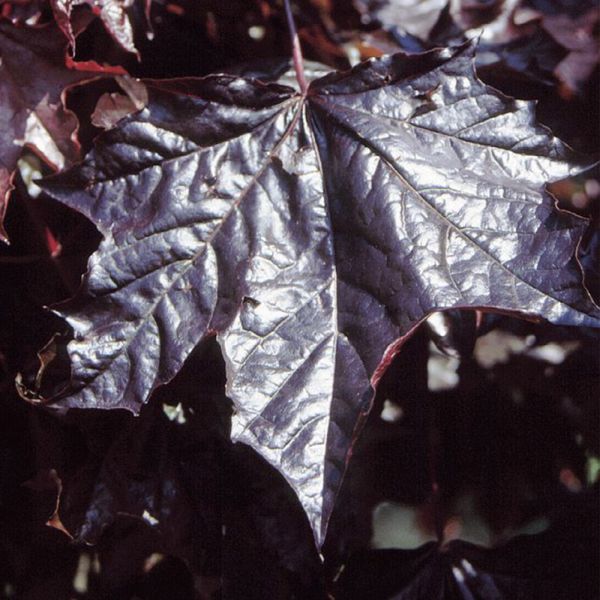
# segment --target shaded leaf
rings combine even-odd
[[[42,17],[43,9],[45,4],[45,0],[22,0],[18,1],[8,0],[0,0],[0,10],[3,16],[8,18],[14,23],[25,23],[29,25],[34,25],[38,23]]]
[[[515,598],[566,600],[593,600],[597,593],[597,579],[593,566],[598,562],[598,535],[585,524],[597,521],[597,493],[590,492],[584,497],[577,498],[572,509],[577,510],[577,518],[573,519],[563,515],[558,517],[552,527],[542,534],[520,536],[501,546],[489,550],[461,541],[453,541],[446,545],[429,543],[416,550],[387,550],[365,551],[352,556],[341,573],[337,583],[335,597],[339,600],[350,600],[368,597],[374,600],[511,600]]]
[[[446,2],[420,2],[416,8],[403,0],[356,0],[357,4],[386,30],[390,31],[403,49],[411,51],[415,41],[423,41],[422,50],[442,45],[462,43],[467,38],[480,37],[481,41],[477,55],[477,67],[486,67],[498,62],[516,72],[527,74],[536,80],[549,82],[553,71],[571,93],[580,91],[598,63],[598,22],[600,15],[597,4],[593,1],[549,0],[516,0],[479,2],[475,0],[459,0]],[[413,21],[418,16],[418,23]]]
[[[354,0],[357,9],[363,13],[363,20],[373,21],[388,30],[395,29],[425,41],[435,38],[439,33],[441,21],[447,27],[451,22],[463,31],[484,27],[482,34],[484,39],[491,35],[497,36],[505,34],[506,27],[510,26],[512,15],[520,0],[489,0],[482,2],[475,0],[428,0],[416,3],[411,0]]]
[[[558,66],[556,72],[559,79],[573,92],[579,92],[582,86],[590,77],[599,64],[599,53],[598,49],[599,41],[598,31],[600,20],[600,9],[596,6],[584,11],[583,9],[575,17],[567,14],[552,14],[544,15],[542,23],[545,30],[562,45],[569,50],[569,54]]]
[[[133,5],[136,0],[50,0],[57,23],[69,41],[70,47],[75,48],[75,38],[71,22],[71,14],[74,7],[87,4],[99,13],[100,18],[106,29],[121,48],[134,54],[138,54],[134,41],[134,32],[127,11]],[[151,0],[138,0],[144,3],[147,18],[149,14]]]
[[[582,12],[586,12],[590,9],[597,6],[596,0],[525,0],[524,5],[535,9],[545,14],[566,14],[575,17],[582,14]]]
[[[93,62],[77,63],[69,60],[65,63],[66,43],[58,28],[52,24],[34,28],[16,27],[5,21],[0,21],[0,124],[3,134],[0,144],[0,239],[7,240],[2,224],[17,162],[24,146],[29,146],[44,158],[53,168],[63,168],[78,158],[79,145],[76,139],[77,120],[74,114],[64,107],[64,93],[70,87],[109,74],[123,73],[121,68],[105,68]]]
[[[396,44],[403,50],[409,52],[420,52],[442,46],[461,45],[469,39],[479,38],[476,54],[476,65],[479,73],[485,80],[490,70],[496,78],[501,77],[514,81],[515,76],[525,77],[535,82],[549,84],[556,83],[553,74],[555,69],[568,53],[564,46],[545,30],[539,22],[527,15],[523,23],[517,23],[515,18],[518,2],[494,2],[480,3],[463,0],[455,3],[450,2],[436,11],[435,25],[426,31],[415,33],[405,27],[403,18],[387,18],[382,20],[382,27],[389,32],[391,45]],[[371,36],[372,43],[388,52],[396,50],[385,49],[386,43],[375,36]],[[391,1],[390,6],[396,5]],[[502,70],[508,71],[503,75]]]
[[[149,105],[97,139],[96,147],[80,166],[46,181],[46,191],[91,218],[105,237],[91,261],[82,293],[61,311],[74,329],[75,339],[69,346],[75,391],[61,403],[65,407],[126,408],[136,413],[156,387],[172,379],[196,344],[216,332],[227,366],[227,393],[235,405],[231,438],[249,444],[280,470],[300,498],[320,544],[324,534],[359,417],[369,409],[374,387],[407,336],[432,310],[469,307],[516,312],[564,324],[598,325],[599,312],[581,285],[581,272],[573,254],[586,222],[576,216],[556,211],[542,185],[580,170],[570,150],[533,122],[532,104],[505,97],[483,85],[474,75],[471,46],[414,56],[399,55],[366,62],[347,72],[333,73],[312,82],[306,97],[290,88],[227,76],[149,84]]]
[[[43,377],[47,368],[57,355],[57,346],[56,339],[59,335],[55,333],[48,342],[38,353],[39,366],[32,389],[29,389],[23,382],[21,373],[17,374],[15,381],[16,390],[20,397],[28,402],[37,403],[43,403],[44,400],[40,393]]]
[[[400,27],[406,32],[414,36],[426,39],[439,18],[440,13],[447,3],[447,0],[427,0],[417,3],[412,0],[354,0],[354,4],[367,22],[374,21],[385,27]]]
[[[56,501],[51,515],[46,523],[46,525],[64,533],[68,538],[72,539],[71,535],[61,522],[59,515],[60,504],[63,487],[62,482],[55,469],[53,469],[39,471],[35,479],[23,484],[31,489],[41,492],[51,490],[56,493]]]
[[[581,257],[581,261],[586,273],[586,283],[595,301],[600,303],[600,226],[595,226],[586,237],[582,246]]]
[[[126,95],[118,93],[105,93],[100,98],[91,117],[92,124],[97,127],[105,129],[110,129],[115,126],[119,120],[143,108],[147,102],[147,93],[144,84],[137,80],[127,77],[118,77],[117,81],[126,93]]]
[[[158,392],[137,418],[124,411],[71,411],[65,420],[78,428],[86,441],[77,469],[65,470],[60,515],[78,542],[106,548],[115,530],[127,522],[135,522],[151,531],[161,550],[183,559],[194,574],[217,576],[226,590],[226,598],[248,598],[248,586],[258,589],[252,597],[281,597],[273,594],[278,579],[297,578],[301,590],[317,584],[320,567],[310,530],[292,492],[283,479],[247,447],[231,444],[228,438],[230,407],[223,394],[225,372],[215,340],[190,358],[175,380]],[[64,445],[75,437],[72,428],[63,430]],[[298,597],[310,597],[298,590]],[[196,377],[203,381],[199,388]],[[257,559],[262,567],[256,570]]]

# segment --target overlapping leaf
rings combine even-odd
[[[441,46],[463,43],[466,39],[477,37],[481,39],[477,54],[477,68],[500,66],[508,70],[507,76],[513,79],[515,74],[524,75],[535,82],[553,83],[557,78],[570,94],[580,92],[583,85],[589,79],[598,63],[597,25],[600,15],[597,4],[589,1],[575,2],[556,0],[520,0],[480,2],[473,0],[426,1],[415,5],[405,0],[355,0],[354,4],[363,15],[364,21],[378,23],[402,50],[414,52]],[[370,43],[383,48],[389,45],[379,32],[368,38]]]
[[[600,8],[597,4],[591,5],[586,2],[580,3],[575,11],[569,10],[568,3],[563,6],[561,2],[551,2],[542,15],[542,26],[552,37],[569,50],[569,54],[557,67],[556,74],[569,91],[575,93],[581,91],[582,86],[588,81],[598,65],[600,57],[598,50],[599,39],[598,28],[600,21]],[[542,8],[545,3],[540,3]]]
[[[75,46],[75,39],[71,22],[71,12],[75,6],[86,4],[98,10],[100,18],[113,39],[126,51],[137,55],[137,50],[135,46],[133,28],[126,10],[133,6],[135,0],[50,0],[58,25],[66,36],[71,46]],[[150,7],[151,0],[144,0],[144,9],[148,19]]]
[[[92,62],[84,63],[65,62],[66,42],[57,27],[52,24],[34,28],[12,26],[9,22],[0,21],[0,128],[3,134],[0,144],[0,239],[7,239],[2,224],[16,166],[24,145],[30,146],[50,164],[57,168],[63,168],[78,158],[79,146],[75,136],[78,122],[74,114],[66,109],[64,103],[64,92],[69,87],[110,73],[124,73],[120,68],[104,68]]]
[[[363,9],[387,32],[387,40],[379,32],[367,38],[371,43],[387,52],[400,49],[409,52],[421,52],[438,47],[464,44],[467,39],[480,38],[476,56],[476,65],[481,76],[486,80],[489,70],[497,77],[503,75],[514,83],[515,78],[525,78],[536,83],[555,84],[554,71],[569,51],[543,28],[533,11],[520,7],[518,1],[481,3],[465,0],[429,5],[427,27],[415,27],[403,17],[403,12],[410,10],[401,2],[385,0],[381,2],[367,2]]]
[[[26,23],[30,25],[35,25],[41,20],[44,4],[44,0],[22,0],[18,3],[11,0],[0,0],[0,8],[3,16],[8,18],[14,23]]]
[[[444,600],[448,598],[463,600],[505,600],[517,598],[540,600],[547,598],[566,600],[573,598],[591,600],[597,596],[597,583],[593,565],[598,559],[597,550],[588,550],[598,547],[597,532],[589,530],[586,524],[597,519],[597,494],[590,493],[576,499],[577,515],[575,519],[561,515],[546,532],[536,535],[523,535],[493,549],[486,549],[458,540],[442,545],[428,543],[415,550],[401,550],[391,549],[361,552],[351,557],[336,584],[335,597],[340,600],[368,597],[374,600]]]
[[[354,6],[362,13],[364,20],[381,22],[384,26],[401,26],[406,32],[417,37],[426,38],[436,23],[441,12],[448,0],[427,0],[417,4],[411,0],[354,0]]]
[[[138,410],[155,388],[173,378],[193,348],[206,336],[217,334],[228,368],[228,394],[235,404],[232,437],[253,447],[282,472],[300,498],[319,543],[323,538],[358,419],[369,407],[373,387],[407,335],[433,310],[466,307],[519,312],[563,324],[598,325],[600,313],[581,286],[581,274],[573,254],[586,223],[571,214],[557,212],[542,185],[578,171],[575,156],[559,141],[534,123],[532,106],[488,89],[474,76],[471,46],[414,56],[397,55],[363,63],[347,73],[335,73],[313,81],[305,96],[291,88],[228,76],[150,84],[148,106],[98,138],[96,146],[81,165],[46,182],[49,193],[93,219],[105,238],[91,261],[82,292],[63,312],[76,333],[69,347],[75,392],[63,402],[67,406]]]

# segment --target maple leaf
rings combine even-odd
[[[69,41],[70,46],[74,49],[75,45],[75,38],[71,22],[72,11],[75,6],[87,4],[99,13],[100,19],[111,36],[124,50],[139,56],[135,46],[133,29],[127,11],[134,4],[135,0],[50,0],[57,23]],[[144,0],[144,10],[148,24],[151,0]]]
[[[235,554],[243,554],[245,544],[259,543],[268,554],[278,559],[260,574],[260,580],[273,576],[273,569],[280,569],[279,561],[289,569],[303,574],[318,571],[319,560],[302,512],[288,486],[271,468],[245,447],[228,444],[216,426],[215,412],[229,409],[222,392],[212,398],[190,378],[188,396],[199,398],[190,412],[188,403],[178,404],[183,419],[170,421],[165,415],[167,405],[161,405],[158,393],[136,419],[124,411],[105,411],[103,415],[77,415],[89,452],[74,474],[65,476],[57,520],[78,543],[103,546],[106,539],[105,532],[125,517],[143,522],[157,534],[168,553],[180,557],[197,568],[221,553],[220,544],[230,545],[229,539],[223,540],[223,523],[232,540]],[[64,431],[65,445],[73,440],[73,431]],[[239,569],[239,560],[227,556],[227,562],[232,561]],[[197,360],[185,367],[198,368]],[[227,580],[229,574],[226,566],[223,572]],[[249,580],[242,578],[245,586]]]
[[[40,21],[45,0],[26,0],[19,2],[15,2],[12,0],[0,0],[0,12],[2,16],[8,18],[14,23],[25,23],[29,25],[37,24]]]
[[[382,37],[381,32],[366,37],[369,43],[387,53],[400,50],[414,53],[445,46],[462,45],[469,39],[479,38],[476,56],[476,64],[480,77],[489,82],[488,76],[495,86],[503,89],[505,85],[498,85],[497,80],[507,79],[514,88],[515,79],[526,78],[536,83],[556,84],[553,71],[569,52],[557,40],[543,29],[541,24],[522,9],[518,14],[523,15],[524,23],[517,20],[518,0],[505,3],[495,2],[484,4],[463,0],[456,2],[450,2],[441,7],[432,5],[427,15],[435,20],[433,27],[421,28],[412,28],[405,25],[403,2],[385,1],[372,2],[371,13],[376,21],[380,22],[387,35]]]
[[[573,520],[573,513],[563,514],[542,534],[522,535],[492,549],[488,549],[460,540],[454,540],[446,544],[428,543],[415,550],[383,549],[358,552],[350,557],[336,582],[335,598],[341,600],[368,597],[374,600],[443,600],[450,598],[465,600],[500,600],[517,598],[542,599],[549,598],[566,600],[583,598],[591,600],[597,596],[597,578],[590,555],[597,559],[598,536],[595,531],[590,533],[587,523],[597,521],[597,493],[587,493],[576,500],[577,518]]]
[[[123,77],[117,77],[116,80],[126,95],[118,93],[107,93],[100,97],[91,118],[93,124],[98,128],[109,129],[113,128],[119,120],[143,108],[147,101],[147,96],[144,84],[139,81],[127,76]]]
[[[597,4],[590,0],[572,2],[568,0],[516,0],[479,2],[475,0],[427,0],[416,7],[410,0],[353,0],[365,21],[376,23],[389,33],[399,48],[390,51],[388,42],[378,33],[366,37],[369,43],[388,52],[399,49],[407,51],[423,51],[430,48],[461,43],[467,38],[480,37],[476,62],[479,68],[499,63],[509,68],[508,77],[514,79],[514,73],[524,74],[535,81],[552,84],[551,75],[560,80],[570,94],[580,92],[583,85],[590,77],[598,63],[598,41],[596,32],[600,14]]]
[[[410,34],[417,37],[426,38],[436,23],[441,12],[447,4],[447,0],[426,0],[417,4],[412,0],[353,0],[355,7],[363,16],[365,20],[380,23],[384,26],[400,26]]]
[[[599,41],[598,28],[600,21],[600,11],[597,5],[586,7],[586,3],[582,4],[573,16],[566,10],[560,10],[560,2],[556,10],[542,15],[542,24],[545,30],[559,43],[569,50],[569,55],[557,66],[556,75],[570,91],[577,93],[590,78],[599,63],[598,45]]]
[[[3,135],[0,145],[0,238],[6,241],[7,237],[2,225],[17,163],[24,146],[29,146],[38,153],[53,167],[59,169],[69,165],[79,157],[79,145],[76,138],[77,120],[73,113],[65,108],[65,92],[69,87],[92,80],[104,75],[123,74],[123,69],[115,67],[102,67],[93,62],[77,63],[69,60],[65,63],[66,41],[54,23],[39,27],[16,27],[5,21],[0,21],[0,124]]]
[[[284,86],[224,75],[149,84],[148,106],[97,138],[95,148],[79,166],[45,181],[44,188],[57,199],[90,217],[105,237],[91,258],[81,294],[59,311],[74,328],[74,340],[69,344],[74,392],[61,403],[66,407],[125,408],[137,412],[155,388],[171,380],[200,340],[216,333],[227,365],[227,394],[235,404],[231,438],[249,444],[282,473],[298,496],[321,544],[359,418],[368,411],[376,384],[405,339],[434,310],[468,307],[536,315],[560,324],[599,325],[600,312],[581,285],[582,276],[574,252],[587,221],[557,210],[543,188],[546,181],[564,178],[583,168],[571,151],[534,122],[532,103],[510,99],[483,85],[474,74],[472,45],[411,56],[401,54],[370,60],[344,73],[332,73],[312,82],[304,95]]]

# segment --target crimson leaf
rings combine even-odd
[[[55,168],[62,168],[79,158],[79,145],[76,139],[77,120],[74,114],[65,108],[64,101],[65,90],[70,87],[103,75],[123,73],[121,68],[104,68],[93,62],[78,63],[68,60],[65,65],[66,43],[58,28],[52,24],[39,27],[16,27],[5,21],[0,21],[0,123],[3,134],[0,144],[0,239],[7,240],[2,224],[16,166],[24,145],[30,146]]]
[[[330,74],[312,82],[305,96],[288,87],[224,75],[150,84],[148,106],[98,138],[95,147],[80,166],[46,181],[45,190],[93,220],[105,238],[91,259],[81,294],[61,312],[73,327],[76,338],[69,345],[75,391],[64,402],[65,407],[124,408],[137,412],[156,387],[172,379],[194,347],[204,338],[216,333],[227,365],[227,393],[235,405],[231,437],[254,448],[284,475],[301,500],[318,542],[322,542],[358,419],[368,409],[376,383],[403,341],[432,310],[466,307],[519,312],[563,324],[598,325],[600,313],[581,286],[581,274],[573,254],[586,221],[555,210],[543,184],[579,171],[571,152],[546,130],[534,125],[532,104],[504,97],[481,83],[474,74],[472,46],[412,56],[400,54],[364,63],[347,72]]]

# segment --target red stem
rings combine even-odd
[[[292,50],[293,62],[297,81],[301,91],[304,95],[309,87],[305,77],[303,63],[303,58],[300,45],[299,37],[296,28],[290,4],[290,0],[284,0],[285,9],[288,27],[292,43]]]

